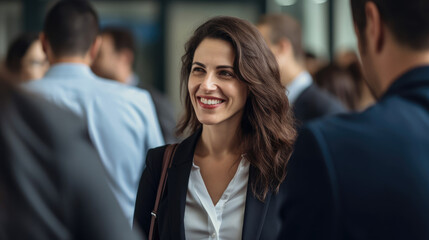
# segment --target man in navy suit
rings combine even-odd
[[[429,239],[429,13],[429,0],[350,0],[363,68],[369,85],[379,101],[376,105],[361,113],[338,116],[309,123],[303,128],[297,141],[295,151],[288,165],[288,173],[284,187],[287,198],[281,211],[282,217],[286,224],[282,234],[282,239],[410,239]]]
[[[305,55],[302,46],[303,46],[301,30],[301,26],[299,22],[290,16],[283,14],[268,14],[261,17],[256,25],[275,56],[279,65],[281,81],[283,86],[287,89],[286,93],[290,103],[293,107],[295,117],[299,125],[308,121],[329,115],[332,115],[345,112],[345,108],[338,99],[321,89],[314,83],[311,75],[305,68]]]

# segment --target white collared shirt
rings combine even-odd
[[[215,206],[214,205],[200,173],[200,169],[197,165],[193,164],[189,179],[184,220],[185,233],[186,239],[199,239],[234,240],[242,238],[242,232],[244,217],[247,189],[249,174],[249,163],[242,154],[241,160],[235,175],[224,192],[222,196]]]
[[[300,96],[302,92],[306,89],[312,84],[313,80],[311,76],[307,71],[302,71],[286,88],[286,94],[288,97],[289,101],[291,105],[295,103],[296,99]]]

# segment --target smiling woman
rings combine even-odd
[[[195,52],[194,58],[188,84],[188,89],[194,110],[200,123],[207,125],[226,125],[225,128],[230,129],[238,129],[242,116],[247,97],[247,88],[246,84],[235,77],[233,64],[235,55],[232,45],[226,41],[217,39],[207,38],[201,42]]]
[[[231,17],[215,17],[197,28],[185,47],[185,54],[182,58],[181,86],[185,105],[185,112],[178,126],[178,134],[187,137],[178,147],[169,171],[165,191],[161,199],[157,216],[158,224],[158,232],[161,239],[277,239],[282,223],[278,214],[280,203],[284,198],[281,190],[281,186],[286,174],[286,164],[291,154],[295,136],[294,122],[286,95],[281,84],[277,62],[257,29],[246,21]],[[141,178],[135,213],[135,224],[148,232],[162,165],[162,157],[166,147],[149,150],[147,158],[147,166]]]

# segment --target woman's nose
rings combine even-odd
[[[214,74],[207,74],[204,79],[202,83],[201,84],[201,89],[207,91],[212,91],[216,90],[217,86],[216,85],[216,80]]]

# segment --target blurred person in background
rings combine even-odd
[[[217,17],[209,20],[197,28],[185,46],[185,53],[182,58],[181,84],[185,105],[185,112],[178,126],[178,133],[189,136],[178,147],[169,171],[165,191],[161,199],[157,216],[158,225],[155,229],[159,234],[161,239],[278,239],[282,224],[279,218],[279,208],[285,197],[280,189],[286,173],[285,167],[293,148],[295,133],[292,111],[280,81],[279,69],[275,58],[255,26],[244,20],[231,17]],[[149,150],[147,158],[147,167],[142,175],[136,205],[135,224],[148,233],[158,185],[160,178],[165,147]]]
[[[314,77],[315,73],[320,70],[320,69],[326,65],[326,61],[318,57],[313,53],[309,51],[305,51],[305,68],[310,74],[310,75]]]
[[[51,66],[44,78],[39,81],[34,81],[26,85],[27,89],[39,94],[54,103],[75,113],[86,120],[91,140],[94,144],[107,171],[109,184],[131,225],[139,179],[145,164],[145,158],[147,150],[161,145],[164,143],[151,97],[147,91],[136,88],[132,88],[116,82],[97,77],[89,67],[96,56],[102,40],[98,35],[99,28],[97,15],[88,1],[78,0],[64,0],[56,3],[49,11],[45,19],[43,31],[40,35],[41,40]]]
[[[112,240],[134,240],[141,239],[131,231],[123,213],[106,182],[105,170],[100,163],[98,155],[89,140],[86,125],[82,120],[75,115],[56,106],[42,99],[23,92],[0,77],[0,240],[47,240],[68,239],[91,240],[95,239]]]
[[[429,240],[429,68],[429,0],[350,0],[359,51],[365,78],[378,101],[375,105],[360,113],[336,116],[311,122],[302,129],[296,143],[293,155],[287,166],[287,177],[284,184],[286,196],[284,208],[280,212],[285,223],[280,239],[297,240],[318,239],[325,240],[352,239],[357,240],[402,239]]]
[[[33,33],[25,33],[20,35],[15,39],[11,43],[8,49],[4,63],[4,69],[10,77],[12,79],[19,82],[25,82],[42,78],[48,69],[49,65],[46,55],[43,51],[42,46],[37,34]]]
[[[332,95],[336,97],[350,110],[354,111],[358,109],[360,94],[360,89],[357,88],[357,85],[350,72],[346,70],[335,64],[330,64],[320,69],[315,75],[314,78],[315,83],[322,89],[328,91]]]
[[[256,25],[264,37],[268,45],[276,57],[278,63],[280,68],[281,79],[282,83],[287,89],[286,93],[293,107],[295,116],[299,124],[324,116],[345,112],[346,110],[339,100],[322,90],[314,83],[311,75],[305,68],[305,57],[302,45],[301,27],[299,23],[290,16],[281,14],[270,14],[261,17]]]
[[[357,53],[353,50],[347,49],[342,49],[344,50],[339,50],[335,55],[334,61],[338,66],[342,68],[346,68],[355,62],[358,62],[359,60]]]
[[[360,65],[359,61],[360,61],[355,51],[348,49],[344,49],[346,50],[341,50],[336,53],[335,60],[335,64],[346,70],[351,75],[355,85],[356,85],[356,89],[358,93],[358,100],[356,106],[356,110],[361,111],[375,103],[375,99],[369,88],[367,83],[364,78]]]
[[[93,63],[91,67],[95,74],[101,77],[114,80],[130,86],[137,86],[143,88],[144,83],[140,81],[139,77],[133,72],[133,66],[136,50],[135,40],[131,32],[125,28],[111,26],[105,28],[101,31],[102,43],[98,55]],[[154,103],[163,136],[166,143],[174,143],[178,141],[175,135],[176,117],[175,110],[172,104],[165,95],[153,88],[145,88],[150,94]]]

